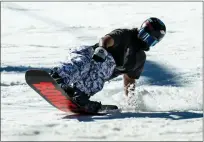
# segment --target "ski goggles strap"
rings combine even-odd
[[[149,47],[156,45],[159,41],[154,37],[152,36],[143,29],[145,28],[143,28],[139,30],[138,37],[142,40],[147,43]]]

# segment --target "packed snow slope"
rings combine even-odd
[[[202,140],[202,120],[203,116],[202,79],[202,18],[202,2],[126,2],[85,2],[17,2],[3,2],[1,5],[1,140],[42,140],[111,140],[135,140],[139,141],[144,140]],[[140,79],[136,81],[136,96],[130,96],[126,98],[123,91],[123,82],[122,75],[111,81],[106,83],[104,89],[91,99],[100,101],[105,104],[114,104],[119,106],[123,112],[105,116],[81,117],[71,116],[55,109],[45,101],[26,84],[24,76],[26,70],[35,68],[42,69],[47,69],[56,65],[61,61],[65,60],[69,55],[70,50],[74,49],[82,45],[91,45],[97,43],[99,38],[116,28],[128,28],[139,27],[143,21],[152,16],[158,17],[163,20],[167,27],[167,33],[164,39],[147,53],[147,59],[143,73]]]

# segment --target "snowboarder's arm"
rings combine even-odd
[[[135,89],[135,79],[130,78],[127,74],[124,74],[123,78],[124,82],[124,88],[125,94],[127,97],[130,90],[132,94],[133,93]]]
[[[130,32],[131,34],[130,30],[126,29],[116,29],[111,32],[107,34],[103,37],[101,38],[99,42],[99,46],[101,46],[105,48],[110,48],[115,47],[120,44],[124,42],[125,43],[129,41],[131,35]]]
[[[114,41],[112,37],[111,39],[111,36],[107,35],[102,38],[100,40],[98,45],[99,45],[98,47],[94,49],[93,59],[97,62],[103,62],[105,61],[108,54],[107,50],[106,49],[114,45]]]
[[[112,47],[114,44],[114,39],[109,35],[105,35],[107,36],[102,37],[99,42],[99,46],[106,48]]]
[[[108,54],[107,49],[112,46],[114,45],[114,40],[111,36],[107,35],[103,37],[102,37],[99,42],[98,47],[97,46],[94,50],[93,59],[98,62],[104,62],[106,58],[106,57]]]

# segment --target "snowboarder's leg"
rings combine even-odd
[[[86,76],[87,72],[90,70],[90,66],[93,52],[93,49],[92,48],[87,46],[82,46],[80,50],[76,50],[72,52],[71,53],[68,57],[68,59],[60,64],[60,65],[52,69],[52,71],[56,72],[63,80],[63,81],[66,85],[70,85],[70,86],[79,81],[84,77],[82,76]]]
[[[87,89],[85,85],[77,86],[77,88],[75,84],[81,82],[87,75],[90,69],[93,52],[93,51],[92,47],[89,47],[86,46],[82,47],[78,50],[73,51],[69,56],[70,58],[64,62],[63,62],[58,66],[51,69],[51,71],[50,75],[55,79],[57,83],[61,85],[62,89],[71,97],[73,101],[85,109],[90,112],[96,112],[100,109],[101,105],[101,103],[92,101],[89,100],[90,96],[90,94],[86,94],[83,90],[87,90]]]
[[[100,103],[92,101],[89,100],[90,96],[95,94],[101,90],[102,89],[106,79],[110,77],[112,73],[115,66],[115,63],[111,55],[108,56],[106,61],[102,63],[98,63],[91,59],[94,51],[93,51],[92,47],[83,47],[79,50],[77,50],[71,53],[71,58],[65,62],[63,62],[60,66],[56,67],[52,70],[51,76],[56,80],[70,97],[72,97],[75,102],[76,103],[83,107],[87,110],[92,112],[97,110],[100,109],[101,105]],[[68,86],[72,85],[73,89]]]
[[[74,84],[75,87],[81,90],[79,91],[78,90],[78,95],[76,95],[74,99],[80,103],[81,105],[85,106],[86,111],[87,110],[91,110],[93,112],[97,112],[97,111],[101,106],[101,104],[97,102],[91,101],[87,103],[87,95],[81,95],[80,96],[80,91],[86,93],[89,97],[92,96],[103,89],[105,81],[109,79],[113,72],[115,67],[115,62],[111,55],[108,55],[106,60],[102,63],[98,62],[96,62],[93,60],[91,60],[90,69],[82,79]]]

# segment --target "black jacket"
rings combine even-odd
[[[116,67],[114,72],[110,79],[117,77],[117,76],[125,73],[131,78],[135,79],[139,79],[140,76],[142,72],[146,59],[146,55],[144,51],[148,51],[149,49],[146,44],[137,37],[138,31],[135,27],[134,29],[116,29],[106,35],[110,35],[114,40],[114,46],[107,49],[107,50],[113,57],[116,63]],[[98,47],[99,44],[97,43],[93,46],[94,48]]]

